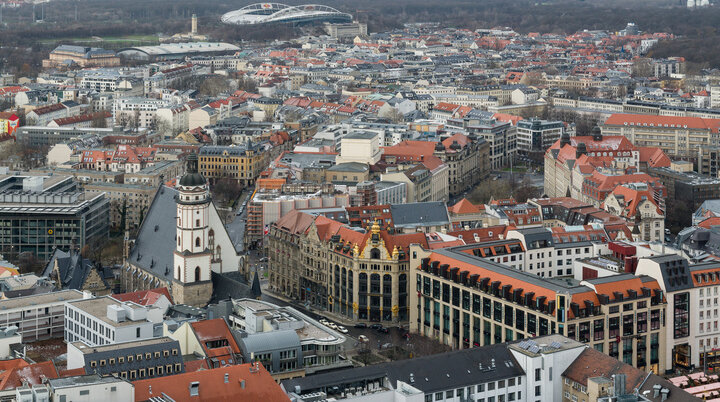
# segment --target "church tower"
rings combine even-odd
[[[207,181],[198,171],[198,158],[196,154],[190,154],[187,159],[186,173],[179,181],[177,187],[178,193],[176,201],[176,248],[174,254],[174,267],[172,293],[175,303],[197,306],[204,306],[209,302],[212,295],[211,266],[212,258],[212,247],[209,243],[210,197]]]

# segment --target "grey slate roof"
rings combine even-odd
[[[646,258],[659,264],[662,277],[665,284],[665,289],[667,293],[691,288],[694,286],[688,264],[688,260],[680,256],[672,254],[666,254],[668,255],[663,255],[648,257]]]
[[[422,202],[420,203],[396,204],[391,205],[391,213],[394,224],[397,227],[415,228],[416,227],[436,226],[449,224],[449,217],[446,206],[444,202]]]
[[[179,191],[162,185],[158,191],[138,232],[136,241],[128,259],[129,263],[154,274],[156,277],[163,278],[169,282],[173,280],[173,252],[175,248],[176,230],[176,208],[175,197]]]
[[[277,350],[286,350],[301,347],[300,340],[297,334],[294,330],[280,330],[247,335],[239,339],[241,348],[246,356],[252,353],[265,353]]]
[[[49,277],[53,270],[56,260],[58,264],[59,277],[56,278],[62,289],[74,289],[81,290],[84,283],[90,272],[94,269],[94,265],[92,261],[84,258],[77,252],[70,250],[66,252],[59,249],[56,249],[41,276]],[[99,269],[99,274],[105,285],[109,286],[107,279],[112,278],[112,272],[107,272],[103,269]]]
[[[348,384],[358,381],[386,376],[394,386],[398,380],[405,382],[427,394],[481,383],[522,376],[524,372],[508,348],[506,344],[497,344],[487,346],[460,350],[438,355],[434,355],[331,372],[282,381],[282,386],[287,390],[293,390],[300,385],[301,393],[305,393]],[[495,362],[495,367],[491,369],[492,358]],[[415,382],[410,381],[411,372]]]
[[[255,299],[259,298],[261,294],[259,279],[256,271],[252,284],[248,284],[245,280],[241,272],[234,272],[220,273],[212,272],[211,279],[213,283],[213,297],[211,302],[216,302],[220,300],[231,298],[236,299],[250,298]]]
[[[181,349],[178,341],[168,337],[138,341],[127,342],[110,345],[94,347],[87,347],[84,356],[85,369],[86,373],[94,373],[105,375],[124,371],[137,370],[142,368],[172,365],[174,371],[177,363],[181,363],[181,372],[184,372],[184,367]],[[138,355],[142,355],[142,361],[133,357],[133,361],[129,361],[128,356],[136,357]],[[145,358],[145,353],[151,353],[152,357],[149,360]],[[97,361],[96,367],[91,367],[90,361]],[[106,364],[102,367],[99,360],[106,360]],[[119,357],[125,357],[122,364],[119,361]],[[110,358],[114,358],[114,364],[109,364]],[[160,352],[160,356],[155,358],[155,352]],[[76,342],[75,345],[80,346],[82,342]],[[168,351],[168,356],[164,355],[163,351]],[[174,348],[176,352],[174,356],[172,352]]]

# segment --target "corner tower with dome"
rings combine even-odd
[[[167,286],[175,303],[197,306],[203,306],[214,300],[235,296],[248,297],[243,293],[241,285],[229,287],[228,283],[241,283],[248,275],[245,258],[235,246],[212,201],[207,180],[198,172],[198,156],[190,153],[186,162],[186,171],[174,188],[163,185],[159,188],[135,240],[128,240],[126,262],[121,281],[123,291],[129,292]]]
[[[209,214],[211,202],[208,185],[204,177],[198,173],[198,156],[190,153],[187,160],[187,170],[180,180],[177,187],[178,193],[176,201],[176,216],[177,224],[176,235],[177,243],[174,254],[174,269],[172,295],[175,302],[194,305],[205,304],[209,302],[212,292],[211,267],[215,245],[210,243]]]

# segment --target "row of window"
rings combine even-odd
[[[513,387],[522,384],[522,377],[512,378],[506,380],[500,380],[478,385],[459,388],[442,392],[437,392],[433,394],[428,394],[424,397],[426,402],[440,401],[447,400],[451,400],[457,397],[461,400],[466,397],[471,400],[476,392],[479,393],[490,392],[496,390],[502,394],[496,396],[491,396],[486,399],[481,398],[476,401],[480,402],[482,401],[493,402],[497,399],[498,402],[522,400],[522,391],[512,392],[502,395],[503,390],[507,387]]]
[[[143,361],[143,355],[145,360],[151,360],[152,358],[159,359],[162,355],[162,357],[177,356],[179,351],[176,348],[171,350],[165,350],[161,352],[157,351],[153,353],[137,354],[135,355],[121,356],[117,358],[117,364],[124,364],[126,360],[128,363],[132,363],[135,361]],[[106,360],[107,359],[96,360],[90,361],[90,367],[97,367],[98,365],[103,368],[106,364],[109,365],[116,365],[116,358],[110,358]]]

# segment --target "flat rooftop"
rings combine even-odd
[[[120,350],[135,347],[152,345],[165,344],[176,342],[176,340],[169,337],[162,337],[158,338],[154,338],[134,341],[124,342],[100,346],[91,346],[79,341],[71,343],[83,353],[98,353],[102,352]]]
[[[77,290],[71,289],[54,292],[2,300],[0,300],[0,312],[13,309],[24,308],[35,306],[40,306],[48,304],[57,303],[82,299],[83,297],[83,293]]]
[[[115,327],[129,326],[146,321],[145,319],[141,320],[133,321],[127,318],[122,322],[117,322],[112,320],[107,317],[107,307],[113,305],[122,305],[130,307],[132,309],[144,309],[144,307],[125,302],[123,303],[116,300],[108,296],[96,298],[77,301],[71,303],[73,306],[95,317],[109,325]]]

